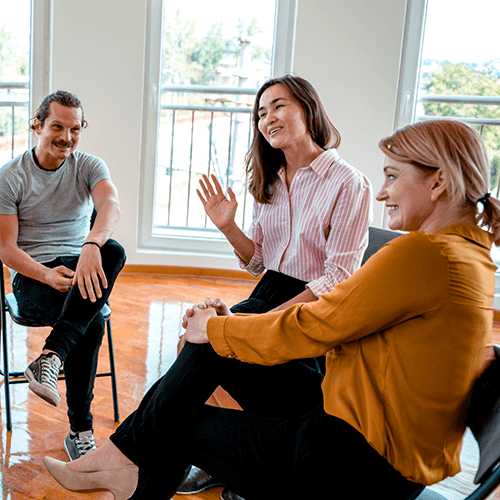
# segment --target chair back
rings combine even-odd
[[[500,482],[500,362],[500,346],[494,346],[495,358],[488,366],[475,384],[466,423],[471,430],[479,445],[480,457],[479,467],[474,482],[483,486],[485,491],[484,496],[473,497],[471,494],[467,499],[485,498]]]
[[[466,420],[466,424],[471,430],[478,443],[480,453],[478,470],[474,480],[479,486],[468,496],[463,500],[485,500],[495,489],[500,483],[500,346],[494,346],[495,357],[475,383],[472,393],[472,397]],[[444,496],[426,487],[416,500],[448,500]]]
[[[386,243],[395,238],[402,235],[403,233],[386,229],[370,226],[369,229],[369,243],[362,260],[362,265]]]

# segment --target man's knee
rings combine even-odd
[[[124,265],[126,260],[126,256],[124,248],[115,240],[110,239],[102,246],[101,251],[103,262],[109,262],[110,264],[117,265],[121,269]]]

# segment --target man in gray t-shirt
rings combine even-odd
[[[99,158],[75,150],[86,124],[81,103],[76,96],[64,91],[58,91],[45,97],[30,126],[38,138],[38,146],[12,160],[0,168],[0,258],[10,270],[13,290],[22,314],[52,326],[40,356],[28,366],[25,373],[31,390],[55,407],[61,402],[57,387],[58,374],[63,361],[66,381],[66,393],[70,431],[63,444],[71,460],[78,458],[95,447],[90,409],[97,366],[98,353],[104,333],[104,319],[100,311],[108,298],[115,280],[125,261],[125,252],[119,244],[110,238],[120,218],[120,211],[117,190],[111,181],[107,165]],[[94,223],[90,224],[93,208],[97,211]]]

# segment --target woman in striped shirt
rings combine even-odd
[[[255,200],[252,224],[248,236],[237,226],[235,219],[237,204],[235,195],[230,187],[226,198],[216,177],[203,176],[198,193],[207,214],[233,247],[241,267],[254,276],[266,272],[248,299],[232,307],[231,312],[259,313],[284,309],[295,303],[316,301],[323,293],[328,292],[358,269],[368,242],[368,226],[371,220],[371,184],[363,174],[340,158],[336,149],[340,143],[340,134],[331,122],[315,89],[309,82],[299,77],[289,75],[266,82],[258,92],[253,111],[253,141],[246,158],[249,189]],[[302,411],[314,405],[319,393],[300,397],[280,391],[281,397],[276,397],[274,381],[282,379],[281,370],[257,369],[251,378],[252,387],[239,383],[233,388],[226,388],[245,410],[270,416],[278,416]],[[301,360],[287,364],[288,376],[298,379],[294,388],[300,392],[301,380],[308,380],[303,371],[312,371],[319,379],[324,370],[324,356],[317,359]],[[209,476],[197,468],[193,468],[178,493],[194,493],[216,484]],[[239,497],[223,492],[223,499]],[[269,387],[265,393],[261,387]]]
[[[232,308],[236,312],[265,312],[278,306],[282,310],[294,303],[315,301],[323,293],[328,292],[358,269],[368,241],[367,229],[371,219],[371,184],[365,176],[340,158],[335,148],[340,144],[340,135],[329,119],[317,93],[311,84],[302,78],[289,75],[266,82],[258,91],[253,112],[254,133],[252,145],[246,156],[249,189],[255,200],[253,220],[248,236],[235,223],[237,204],[236,198],[230,187],[226,198],[216,177],[212,175],[212,183],[205,175],[200,182],[202,191],[198,193],[207,214],[232,245],[242,268],[255,276],[267,271],[249,300]]]

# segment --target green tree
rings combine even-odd
[[[490,182],[490,188],[491,190],[495,189],[498,185],[500,174],[500,156],[498,155],[494,155],[491,161]]]
[[[14,55],[13,48],[11,40],[11,32],[7,31],[4,24],[0,29],[0,78],[4,75],[7,69],[11,65]]]
[[[192,84],[196,79],[198,74],[201,69],[198,63],[193,63],[190,58],[190,55],[194,50],[196,43],[196,28],[197,20],[193,19],[184,19],[179,9],[174,16],[169,18],[164,29],[163,46],[163,71],[162,80],[164,84]]]
[[[220,23],[214,23],[211,27],[205,37],[196,41],[195,46],[190,56],[191,61],[199,66],[198,75],[198,84],[206,85],[215,79],[216,71],[218,65],[222,59],[228,45],[228,41],[223,39],[223,25]]]
[[[249,24],[245,27],[245,18],[239,18],[237,30],[238,32],[238,38],[240,41],[245,40],[252,40],[253,37],[263,31],[256,18],[252,19]],[[259,60],[270,64],[271,60],[271,50],[267,49],[260,45],[252,44],[252,60]],[[236,55],[239,59],[241,51],[240,46],[236,51]]]
[[[198,19],[185,19],[179,9],[174,17],[168,20],[164,30],[163,49],[164,65],[163,83],[184,84],[207,84],[215,79],[216,71],[229,42],[223,38],[223,27],[221,23],[215,23],[203,37],[199,37],[197,27]]]
[[[443,62],[440,68],[435,70],[426,90],[428,94],[479,96],[500,96],[500,80],[493,67],[488,67],[477,71],[474,66],[463,63],[453,64]],[[447,103],[427,103],[423,105],[426,115],[433,116],[468,117],[496,119],[500,120],[500,107],[492,105],[458,104]],[[485,126],[481,134],[489,153],[492,169],[492,182],[498,183],[498,163],[494,164],[495,158],[499,159],[500,151],[500,126]]]
[[[0,29],[0,80],[4,79],[7,72],[20,76],[25,76],[28,72],[28,51],[27,46],[16,42],[11,31],[7,30],[5,23]]]

